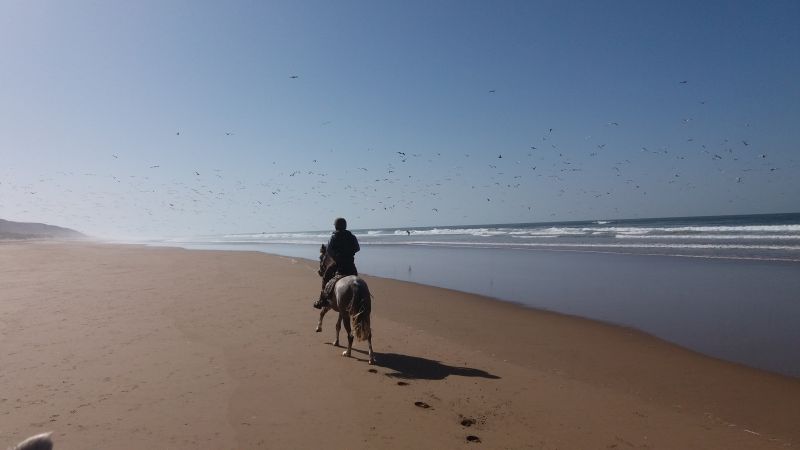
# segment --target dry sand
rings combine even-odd
[[[372,324],[378,365],[367,365],[363,343],[357,343],[353,359],[339,356],[342,349],[332,348],[335,316],[329,313],[321,333],[314,332],[318,312],[310,306],[319,284],[314,262],[257,253],[191,251],[130,246],[38,242],[0,244],[0,449],[41,431],[53,430],[57,449],[229,448],[248,449],[469,448],[602,449],[609,448],[718,449],[790,448],[800,442],[800,381],[708,358],[625,328],[520,307],[469,294],[366,276],[374,295]],[[479,436],[480,443],[467,441],[468,435]]]

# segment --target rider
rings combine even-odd
[[[333,270],[328,271],[323,275],[322,290],[318,299],[314,302],[313,306],[319,310],[327,301],[325,287],[328,281],[336,275],[340,277],[351,275],[358,275],[354,262],[354,256],[360,249],[357,238],[351,232],[347,230],[347,223],[345,219],[340,217],[335,219],[334,224],[335,229],[328,243],[326,253],[335,261],[335,274]]]

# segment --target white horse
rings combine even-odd
[[[332,345],[339,347],[340,343],[339,338],[342,322],[347,333],[348,345],[342,356],[350,357],[354,335],[351,332],[351,323],[356,336],[360,341],[367,340],[368,344],[368,364],[374,364],[375,360],[371,340],[370,314],[371,308],[371,295],[366,282],[355,274],[341,278],[336,282],[329,300],[328,304],[322,307],[315,332],[322,332],[322,322],[325,315],[331,308],[339,313],[336,325],[336,338]],[[322,245],[320,252],[320,264],[319,275],[323,276],[334,262],[326,253],[326,246]]]

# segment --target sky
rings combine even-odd
[[[272,231],[327,230],[336,216],[345,216],[353,229],[706,215],[800,212],[800,3],[796,1],[611,1],[389,1],[44,1],[0,0],[0,219],[63,225],[100,238],[147,238]]]

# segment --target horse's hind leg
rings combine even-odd
[[[319,319],[317,326],[315,330],[317,332],[321,332],[322,330],[322,322],[325,315],[330,309],[329,307],[323,307],[320,312]]]
[[[371,340],[371,334],[369,338],[368,336],[368,364],[372,365],[376,363],[376,362],[373,351]]]
[[[336,326],[335,325],[336,333],[336,338],[334,342],[333,341],[333,345],[337,347],[341,344],[339,338],[342,320],[342,316],[341,312],[338,316]]]
[[[347,335],[348,343],[347,349],[342,353],[342,357],[343,356],[351,357],[351,352],[353,340],[353,336],[351,331],[351,327],[349,314],[340,314],[341,319],[344,324]]]

